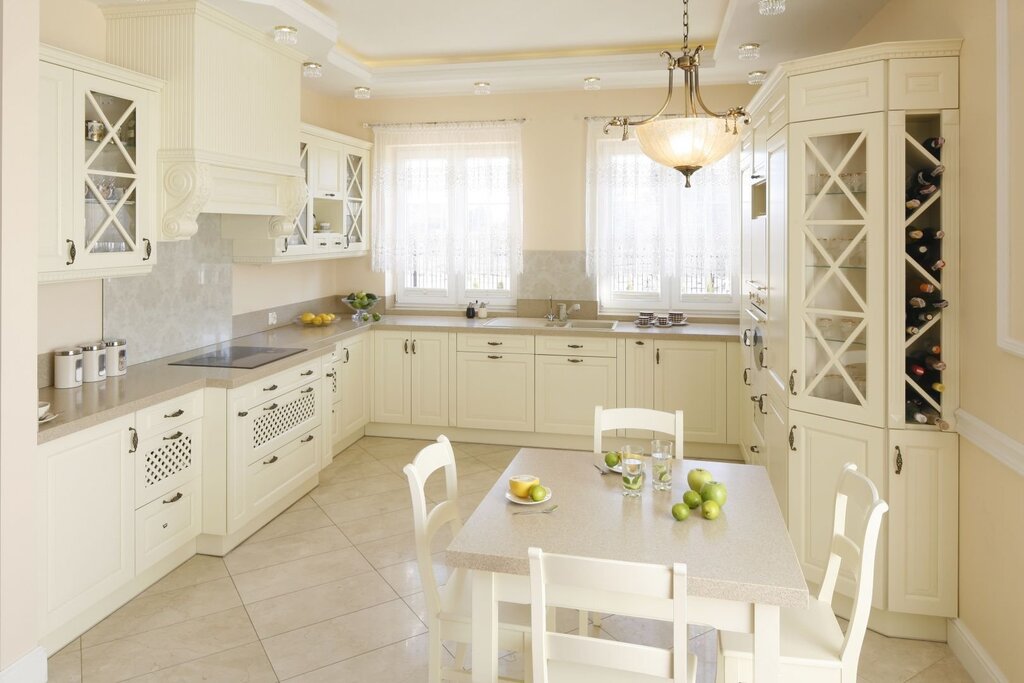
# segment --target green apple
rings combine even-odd
[[[683,501],[690,509],[694,509],[700,506],[703,500],[698,492],[690,490],[683,493]]]
[[[543,501],[549,493],[547,488],[539,484],[532,486],[529,493],[530,498],[534,501],[537,502]]]
[[[701,513],[704,518],[708,520],[713,520],[718,518],[721,510],[720,505],[713,500],[706,500],[701,507]]]
[[[690,507],[684,503],[678,503],[673,505],[671,510],[672,514],[676,521],[682,521],[688,518],[690,511]]]
[[[719,482],[713,481],[709,481],[700,489],[700,495],[703,501],[714,501],[718,507],[724,507],[727,497],[727,493],[725,485]]]
[[[700,468],[696,468],[691,470],[690,470],[687,476],[687,481],[691,490],[699,492],[704,484],[713,479],[713,475],[707,470]]]
[[[619,465],[621,460],[619,452],[607,452],[604,459],[606,465],[610,468]]]
[[[379,312],[373,312],[371,316],[374,322],[380,321],[382,316]]]

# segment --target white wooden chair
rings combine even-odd
[[[674,439],[674,458],[683,460],[684,440],[684,422],[683,411],[667,412],[641,408],[625,408],[605,409],[601,406],[596,406],[594,425],[594,453],[602,453],[602,436],[605,431],[624,429],[648,430],[672,435]]]
[[[621,683],[627,681],[695,683],[697,658],[687,652],[687,573],[685,565],[677,563],[673,567],[545,553],[536,547],[529,549],[533,634],[533,680],[539,683]],[[622,615],[673,622],[673,647],[668,649],[548,630],[548,607],[606,611]]]
[[[467,646],[471,641],[471,588],[469,574],[460,569],[453,570],[445,586],[439,587],[434,574],[431,553],[431,541],[441,529],[449,525],[455,535],[462,527],[458,506],[457,475],[454,454],[449,440],[442,435],[432,444],[421,450],[410,464],[402,468],[408,479],[412,501],[417,558],[426,606],[429,634],[429,683],[438,683],[442,680],[457,681],[471,681],[470,674],[463,669]],[[525,605],[502,604],[499,611],[499,649],[520,652],[524,659],[525,681],[531,681],[530,624],[529,608]],[[443,467],[446,485],[446,499],[438,504],[428,513],[424,487],[430,475]],[[442,669],[442,640],[451,640],[458,643],[454,669]]]
[[[872,482],[857,471],[855,464],[846,464],[840,477],[837,492],[830,554],[821,588],[816,599],[811,599],[808,610],[782,608],[780,616],[780,679],[790,683],[856,683],[858,665],[871,606],[877,542],[882,519],[888,508]],[[717,683],[752,682],[752,636],[720,631]],[[842,563],[852,570],[855,580],[855,593],[851,617],[844,635],[830,605]],[[847,525],[858,527],[851,530],[856,537],[852,537]]]

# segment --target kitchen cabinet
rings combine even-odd
[[[39,262],[39,281],[53,281],[128,276],[148,273],[156,261],[157,215],[156,195],[157,185],[156,152],[159,135],[157,124],[160,80],[46,46],[42,47],[39,80],[40,111],[39,132],[40,143],[39,172],[40,183]]]
[[[324,467],[329,464],[335,453],[335,445],[341,441],[344,435],[342,428],[341,373],[342,361],[336,361],[325,366],[325,379],[329,400],[324,403],[330,408],[329,422],[327,431],[329,451],[325,458]],[[329,362],[325,357],[325,363]]]
[[[622,362],[624,387],[620,394],[623,400],[622,407],[654,409],[654,378],[655,364],[654,360],[655,350],[653,340],[624,340]],[[620,430],[621,435],[631,438],[653,438],[653,433],[647,430]]]
[[[345,197],[343,227],[343,232],[346,242],[345,250],[354,255],[367,253],[369,248],[368,232],[369,226],[368,198],[369,194],[369,148],[345,144],[342,149],[345,169]]]
[[[728,379],[727,342],[697,341],[667,341],[657,340],[655,344],[654,409],[664,411],[684,410],[686,441],[710,443],[728,443],[728,414],[729,388],[735,384]]]
[[[535,430],[543,433],[592,435],[594,427],[594,409],[598,404],[608,408],[616,407],[616,359],[612,357],[596,357],[560,355],[537,355],[535,359],[536,381],[536,409]]]
[[[373,334],[374,342],[373,360],[375,389],[373,400],[373,418],[375,422],[448,426],[448,333],[377,330]]]
[[[373,372],[373,350],[372,333],[367,332],[343,341],[339,345],[340,358],[338,362],[339,372],[338,378],[339,390],[338,401],[340,405],[339,436],[346,437],[361,429],[369,422],[374,391]]]
[[[342,197],[344,180],[343,159],[343,152],[340,146],[335,143],[324,140],[311,143],[311,148],[309,153],[311,168],[308,184],[310,193],[313,198],[325,198],[334,199]]]
[[[457,352],[456,371],[456,407],[455,426],[463,428],[489,429],[533,432],[535,427],[535,357],[532,352],[526,353],[509,352],[497,346],[492,352]],[[461,344],[462,338],[469,335],[459,335]],[[532,337],[523,337],[530,340],[532,348]]]
[[[788,202],[788,171],[787,134],[784,129],[767,141],[767,281],[765,338],[764,342],[766,379],[769,387],[781,402],[788,402],[789,351],[788,334],[788,230],[787,212]]]
[[[766,467],[784,519],[788,525],[789,478],[790,456],[795,445],[789,442],[790,434],[788,408],[769,392],[764,399],[764,442],[760,444],[760,463]]]

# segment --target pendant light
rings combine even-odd
[[[699,63],[704,47],[700,45],[692,51],[689,47],[689,0],[683,0],[683,41],[682,52],[678,58],[666,50],[660,54],[666,58],[669,74],[667,96],[661,108],[653,115],[635,120],[622,116],[611,119],[605,127],[605,133],[612,126],[623,127],[623,140],[628,140],[630,128],[636,128],[637,138],[643,153],[658,163],[675,169],[686,177],[685,187],[691,187],[690,178],[699,169],[723,158],[738,144],[740,128],[747,123],[747,115],[743,107],[734,107],[725,112],[713,112],[703,102],[699,88]],[[682,115],[665,116],[674,94],[674,74],[676,69],[682,70],[685,89]]]

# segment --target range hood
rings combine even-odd
[[[165,79],[160,111],[161,143],[158,158],[163,241],[187,239],[196,233],[199,213],[222,213],[267,217],[251,221],[254,238],[276,238],[291,234],[294,221],[305,204],[308,192],[299,162],[300,99],[302,55],[203,2],[190,0],[104,6],[107,23],[107,59],[112,63]]]

